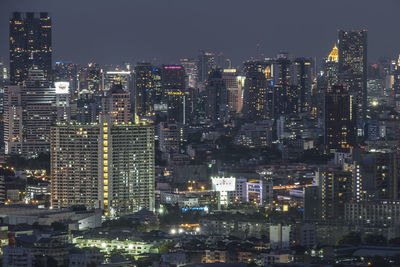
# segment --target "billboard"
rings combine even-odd
[[[69,92],[69,82],[55,82],[56,94],[68,94]]]
[[[236,189],[236,178],[232,177],[227,178],[223,177],[213,177],[211,178],[212,182],[212,187],[214,191],[222,192],[226,192],[235,191]]]

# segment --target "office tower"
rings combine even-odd
[[[83,205],[89,208],[100,208],[100,196],[99,185],[102,181],[99,177],[99,167],[101,163],[99,156],[99,152],[102,147],[100,140],[100,128],[96,125],[85,125],[61,124],[51,128],[51,158],[51,206],[54,208],[67,208],[76,205]]]
[[[112,71],[108,71],[102,72],[102,86],[101,86],[103,91],[108,91],[112,88],[114,84],[121,84],[123,89],[123,90],[131,92],[133,90],[133,86],[132,75],[130,71],[125,71],[116,70]]]
[[[147,209],[154,212],[154,127],[149,125],[129,124],[113,124],[107,116],[102,119],[100,124],[59,124],[52,127],[51,136],[51,166],[52,184],[51,205],[55,208],[62,208],[74,205],[84,205],[90,208],[101,207],[104,211],[104,215],[114,217],[135,212],[141,209]]]
[[[100,66],[98,64],[94,63],[89,63],[87,67],[84,67],[80,69],[78,75],[78,79],[79,91],[86,89],[92,91],[95,95],[96,96],[101,96],[102,94],[101,82],[102,78]]]
[[[180,64],[184,67],[187,77],[188,81],[188,87],[191,88],[196,88],[198,80],[198,61],[193,59],[189,59],[185,58],[180,60]]]
[[[393,78],[392,93],[393,103],[394,107],[397,112],[400,112],[400,55],[399,55],[393,71]]]
[[[339,81],[348,88],[349,92],[352,94],[357,105],[357,122],[360,126],[365,119],[367,107],[367,30],[352,31],[339,30]]]
[[[161,122],[159,125],[158,139],[159,141],[159,150],[164,153],[169,153],[173,154],[176,153],[180,153],[183,149],[184,142],[185,138],[184,133],[184,125],[177,123],[179,124],[173,124],[165,122]]]
[[[356,144],[357,129],[356,120],[356,105],[352,94],[351,94],[341,86],[333,86],[325,95],[325,146],[327,151],[334,150],[346,149],[354,147]]]
[[[153,67],[150,63],[138,63],[135,69],[135,110],[138,116],[148,116],[153,114],[154,110],[155,86],[154,78]]]
[[[200,82],[204,82],[207,80],[208,76],[212,69],[216,68],[215,58],[215,54],[211,52],[207,52],[203,50],[200,50],[200,53],[198,57],[198,81]]]
[[[164,99],[163,98],[162,78],[162,68],[158,67],[154,67],[152,71],[153,76],[154,88],[154,103],[157,104],[161,104]]]
[[[251,120],[259,120],[266,119],[269,113],[268,108],[268,88],[267,81],[270,77],[270,67],[263,62],[255,61],[249,61],[244,63],[244,68],[245,82],[244,86],[243,107],[243,115]]]
[[[298,97],[297,92],[295,86],[291,86],[292,63],[288,57],[287,53],[281,52],[277,57],[273,63],[272,70],[269,72],[273,73],[272,77],[274,86],[273,91],[273,107],[274,109],[273,114],[275,118],[277,118],[282,115],[289,115],[295,113],[297,110],[297,102]]]
[[[220,70],[216,69],[211,72],[207,80],[206,85],[207,104],[206,111],[207,117],[213,122],[224,122],[229,114],[228,102],[226,86],[224,81],[222,78],[222,74]]]
[[[339,170],[327,169],[323,170],[319,173],[320,177],[319,177],[321,189],[322,218],[324,220],[336,220],[341,221],[344,219],[345,211],[345,203],[352,199],[352,173]]]
[[[44,75],[47,80],[51,79],[52,69],[52,32],[51,19],[47,12],[40,12],[39,14],[31,12],[24,13],[14,12],[10,20],[9,36],[10,60],[10,82],[14,85],[21,84],[27,78],[28,72],[34,65],[44,71]]]
[[[400,168],[400,157],[398,152],[392,152],[390,153],[375,153],[373,156],[373,172],[374,186],[377,193],[379,199],[386,200],[399,200],[399,190]]]
[[[336,45],[336,43],[324,63],[324,74],[326,77],[327,81],[327,85],[329,88],[335,85],[339,84],[339,79],[338,74],[339,76],[339,69],[338,71],[339,66],[338,64],[339,60],[338,49]]]
[[[245,82],[245,77],[238,74],[237,70],[235,69],[224,69],[222,74],[222,78],[225,83],[227,92],[228,104],[230,111],[234,113],[239,113],[242,111],[243,101],[243,89]]]
[[[78,65],[68,61],[58,61],[55,65],[53,75],[54,79],[54,82],[68,82],[69,84],[71,97],[71,101],[75,102],[77,98],[78,92],[78,82],[77,78],[78,72]]]
[[[186,76],[184,68],[180,65],[162,65],[162,85],[165,99],[168,106],[168,118],[169,122],[174,123],[186,123],[186,114],[185,110],[186,98]]]
[[[102,98],[103,113],[111,116],[112,122],[120,124],[124,123],[127,124],[131,121],[130,104],[130,92],[124,90],[122,84],[113,84],[112,88],[108,91],[106,96]]]
[[[311,101],[311,72],[312,60],[308,58],[296,58],[293,62],[293,74],[292,76],[293,82],[292,84],[296,86],[296,92],[297,90],[296,97],[297,102],[298,100],[297,108],[298,112],[306,112],[310,111]]]
[[[22,86],[10,86],[5,88],[4,102],[5,114],[5,133],[4,137],[6,154],[21,154],[26,157],[33,157],[41,153],[45,153],[49,152],[50,127],[57,119],[57,113],[59,110],[60,114],[59,120],[68,121],[68,109],[69,102],[66,98],[68,94],[68,86],[59,87],[58,89],[50,87],[50,82],[46,80],[44,72],[36,68],[29,70],[29,74],[27,79]]]

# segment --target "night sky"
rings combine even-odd
[[[282,49],[296,56],[315,56],[319,59],[328,54],[337,38],[337,28],[356,29],[366,28],[369,32],[369,60],[373,61],[382,56],[394,56],[400,52],[400,0],[394,0],[201,0],[24,0],[0,0],[0,59],[8,62],[8,20],[12,11],[50,11],[53,21],[53,44],[54,54],[53,61],[67,60],[82,64],[93,61],[103,64],[118,64],[124,62],[148,61],[153,60],[157,63],[173,63],[184,57],[196,57],[199,49],[222,52],[236,64],[240,64],[244,60],[256,55],[256,43],[260,42],[260,51],[267,56],[274,56]]]

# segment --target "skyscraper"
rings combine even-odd
[[[211,72],[207,80],[206,85],[207,102],[206,113],[208,118],[213,122],[224,122],[224,119],[229,113],[227,94],[226,86],[224,81],[222,78],[222,74],[220,70],[216,69]]]
[[[135,69],[135,110],[138,116],[147,116],[152,114],[154,110],[155,86],[154,78],[153,67],[150,63],[138,63]]]
[[[174,123],[178,122],[181,123],[186,123],[186,114],[185,110],[186,98],[186,76],[184,68],[180,65],[162,65],[162,81],[163,93],[165,98],[168,105],[168,118],[169,122]]]
[[[50,127],[58,119],[61,121],[69,121],[69,92],[68,83],[55,88],[51,86],[49,81],[46,80],[44,72],[36,67],[29,70],[27,78],[23,85],[9,86],[5,88],[4,107],[5,132],[4,137],[6,154],[21,154],[25,157],[31,157],[41,153],[49,152],[50,140]]]
[[[293,85],[296,86],[298,106],[298,112],[306,112],[310,110],[311,102],[311,72],[312,60],[308,58],[296,58],[293,63],[294,64],[293,69],[294,72],[292,77],[293,81]]]
[[[224,69],[222,75],[222,79],[224,80],[226,87],[227,92],[228,104],[230,111],[234,113],[239,113],[242,111],[243,101],[243,89],[245,81],[245,77],[238,74],[238,73],[236,69]]]
[[[252,120],[258,120],[267,118],[268,114],[268,99],[267,92],[268,90],[267,79],[270,75],[269,68],[264,62],[254,61],[249,61],[244,64],[245,72],[245,83],[244,87],[243,108],[243,115],[248,118]]]
[[[51,19],[46,11],[38,14],[31,12],[24,13],[14,12],[9,22],[10,22],[9,34],[10,56],[10,80],[11,84],[21,84],[27,78],[28,72],[34,65],[43,70],[46,79],[51,79],[52,69],[52,30]]]
[[[367,107],[367,30],[352,31],[339,30],[339,81],[346,86],[352,95],[354,96],[358,111],[357,116],[357,124],[360,125],[365,119]]]
[[[343,86],[333,86],[325,95],[325,145],[327,150],[343,149],[347,149],[356,145],[357,128],[356,121],[356,105],[354,101],[353,95],[348,92]]]
[[[215,56],[215,54],[211,52],[203,51],[205,50],[200,50],[200,53],[198,57],[198,81],[200,82],[204,82],[207,80],[208,76],[212,69],[216,67]]]

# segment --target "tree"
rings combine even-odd
[[[338,245],[356,245],[361,244],[361,233],[359,232],[351,232],[341,237],[338,241]]]
[[[387,241],[385,237],[381,235],[377,234],[369,234],[365,236],[364,241],[366,244],[371,245],[386,245],[387,243]]]
[[[51,228],[52,227],[54,231],[64,231],[68,230],[68,226],[63,223],[59,222],[54,222],[51,224]]]

